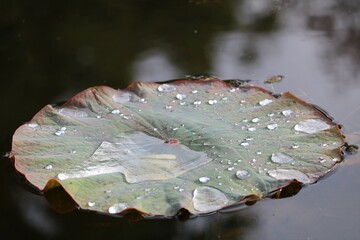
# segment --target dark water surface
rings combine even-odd
[[[16,128],[32,118],[35,113],[47,104],[65,100],[80,91],[95,85],[108,85],[118,89],[133,81],[158,81],[183,77],[188,74],[209,73],[224,79],[232,78],[253,79],[255,84],[260,84],[270,75],[281,74],[285,76],[284,82],[266,87],[276,92],[290,91],[296,95],[327,110],[336,121],[344,125],[343,130],[353,144],[360,142],[360,1],[346,0],[219,0],[95,1],[48,1],[2,0],[0,4],[0,66],[1,152],[8,152],[11,148],[11,138]],[[77,211],[66,215],[54,212],[44,198],[25,189],[22,182],[15,175],[11,161],[5,158],[0,160],[0,234],[3,239],[156,239],[347,239],[360,239],[360,154],[346,157],[345,162],[330,176],[313,185],[306,187],[294,197],[277,200],[265,200],[237,212],[197,218],[186,222],[174,220],[148,220],[132,223],[119,219],[93,213]]]

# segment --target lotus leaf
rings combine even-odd
[[[313,183],[332,169],[342,159],[341,148],[345,143],[338,126],[322,112],[287,92],[277,96],[259,87],[247,86],[235,87],[227,82],[215,79],[200,81],[181,80],[164,83],[134,83],[122,91],[104,86],[90,88],[78,94],[59,107],[48,105],[35,115],[32,120],[19,128],[14,135],[11,155],[15,160],[16,169],[23,174],[29,182],[41,190],[47,190],[59,184],[73,198],[80,208],[113,214],[120,214],[134,208],[144,216],[175,216],[180,209],[185,209],[194,215],[212,212],[248,201],[249,197],[263,198],[296,180],[304,184]]]

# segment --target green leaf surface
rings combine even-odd
[[[339,127],[320,111],[289,93],[284,93],[279,97],[275,97],[269,92],[261,88],[248,86],[237,88],[220,80],[202,81],[175,81],[167,83],[135,83],[123,90],[116,90],[106,86],[90,88],[73,97],[61,107],[46,106],[28,123],[20,127],[14,135],[12,152],[17,170],[23,174],[29,182],[41,190],[52,188],[54,181],[61,185],[81,208],[113,214],[120,214],[126,210],[134,209],[146,216],[174,216],[181,209],[186,209],[193,214],[203,214],[241,203],[246,202],[248,196],[263,198],[289,184],[295,179],[305,184],[315,182],[343,159],[340,150],[344,143]]]

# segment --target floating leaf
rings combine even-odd
[[[289,93],[276,97],[266,90],[256,87],[245,86],[238,88],[220,80],[176,81],[162,84],[154,83],[134,83],[124,90],[117,90],[107,87],[94,87],[81,92],[60,107],[46,106],[28,123],[20,127],[14,135],[12,152],[17,170],[25,175],[29,182],[41,190],[47,190],[60,185],[81,208],[112,214],[121,214],[133,208],[144,216],[174,216],[182,208],[193,214],[201,214],[214,211],[230,206],[265,197],[287,186],[295,180],[305,183],[312,183],[332,169],[342,158],[340,149],[344,143],[339,127],[320,111]]]

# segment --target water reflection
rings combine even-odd
[[[132,80],[165,80],[203,72],[211,73],[222,78],[254,79],[261,83],[269,76],[280,74],[285,75],[285,80],[280,84],[272,86],[276,92],[289,90],[305,99],[323,107],[343,125],[347,133],[360,131],[359,90],[360,38],[359,30],[360,2],[348,0],[307,0],[303,1],[281,0],[266,1],[231,0],[119,1],[43,1],[7,0],[1,2],[0,40],[1,95],[0,108],[2,112],[1,124],[3,128],[0,144],[1,152],[10,151],[11,137],[17,127],[27,121],[44,105],[62,100],[87,87],[106,84],[117,88],[126,86]],[[233,214],[219,214],[182,223],[175,221],[147,221],[132,223],[92,213],[75,212],[61,216],[49,208],[43,197],[32,194],[16,184],[8,162],[2,160],[0,165],[1,231],[18,239],[30,235],[38,238],[86,236],[91,239],[110,237],[120,233],[122,237],[144,238],[189,239],[304,239],[355,239],[360,233],[356,224],[360,214],[356,209],[359,193],[355,192],[360,181],[357,173],[358,157],[354,156],[350,167],[344,166],[331,177],[301,191],[296,197],[280,200],[259,202],[255,206]]]

